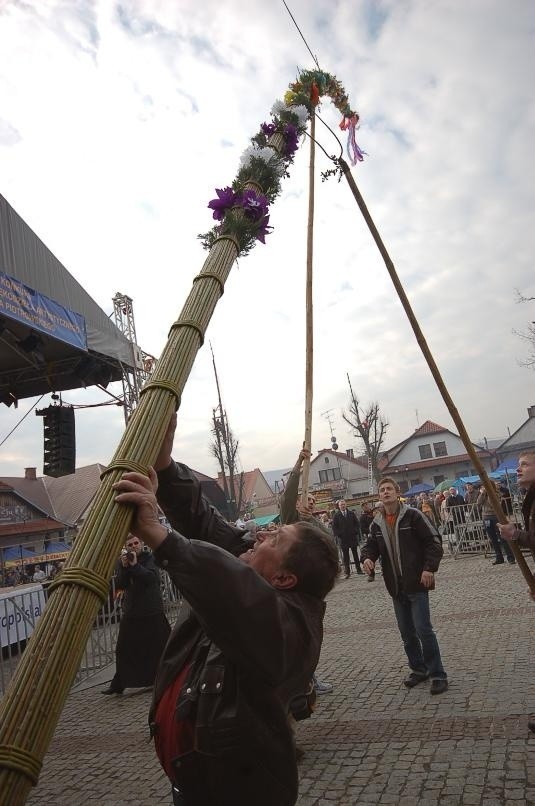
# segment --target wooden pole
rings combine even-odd
[[[394,265],[376,227],[347,164],[341,157],[338,162],[362,214],[380,252],[397,293],[408,318],[418,343],[442,397],[457,428],[466,450],[478,474],[483,482],[493,509],[500,523],[507,524],[508,520],[503,510],[494,485],[489,478],[470,439],[463,422],[444,382],[399,278]],[[510,546],[520,569],[529,587],[531,593],[535,595],[535,579],[520,549],[516,543],[512,542]]]
[[[304,448],[311,450],[312,413],[313,399],[313,245],[315,188],[314,184],[315,172],[315,116],[313,112],[311,119],[309,176],[309,188],[307,240],[306,277],[306,368],[305,391],[305,425]],[[302,504],[307,506],[307,501],[309,482],[310,456],[307,456],[303,462],[302,481]]]

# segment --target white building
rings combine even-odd
[[[535,405],[531,405],[527,410],[528,414],[528,419],[509,437],[496,449],[500,462],[509,459],[517,459],[520,452],[525,449],[529,448],[535,450]]]
[[[382,475],[394,478],[398,483],[402,492],[417,484],[426,483],[434,487],[446,479],[454,479],[465,476],[475,475],[476,471],[460,437],[448,429],[431,421],[425,421],[411,436],[384,452],[383,457]],[[497,463],[492,452],[473,444],[486,471],[491,471]]]
[[[330,490],[335,501],[342,497],[350,498],[370,492],[370,483],[367,458],[363,457],[354,458],[352,449],[345,453],[327,449],[323,449],[318,452],[317,456],[310,460],[309,489],[314,490]]]

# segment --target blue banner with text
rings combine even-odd
[[[57,302],[27,286],[16,279],[0,271],[0,316],[4,315],[30,328],[67,343],[82,350],[87,350],[87,343],[85,319],[81,314],[74,312]]]

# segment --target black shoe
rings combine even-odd
[[[403,684],[408,688],[412,688],[423,682],[428,679],[428,674],[422,674],[414,672],[411,672],[408,677],[404,679]]]
[[[511,564],[515,564],[516,562],[517,561],[513,558],[509,559],[508,558],[508,563]]]
[[[123,693],[123,689],[120,689],[114,686],[110,686],[106,689],[101,691],[102,694],[107,695],[111,695],[115,694],[120,695]]]
[[[497,559],[494,561],[493,561],[492,565],[502,564],[504,563],[504,559],[503,558],[501,559]]]
[[[434,679],[431,681],[430,692],[433,695],[437,695],[443,693],[448,690],[448,679]]]
[[[531,732],[535,733],[535,716],[534,718],[533,716],[528,719],[528,728]]]

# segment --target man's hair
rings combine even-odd
[[[535,458],[535,448],[530,448],[520,451],[519,455],[519,459],[524,456],[530,456]]]
[[[333,587],[339,572],[339,563],[338,552],[332,537],[317,526],[306,521],[298,521],[295,525],[297,532],[297,538],[290,547],[286,554],[284,561],[285,570],[297,576],[297,584],[294,590],[304,592],[318,599],[324,599],[327,594]]]
[[[383,477],[379,482],[378,487],[378,491],[384,484],[388,483],[392,484],[398,493],[400,492],[400,488],[398,483],[393,478],[389,477]]]

